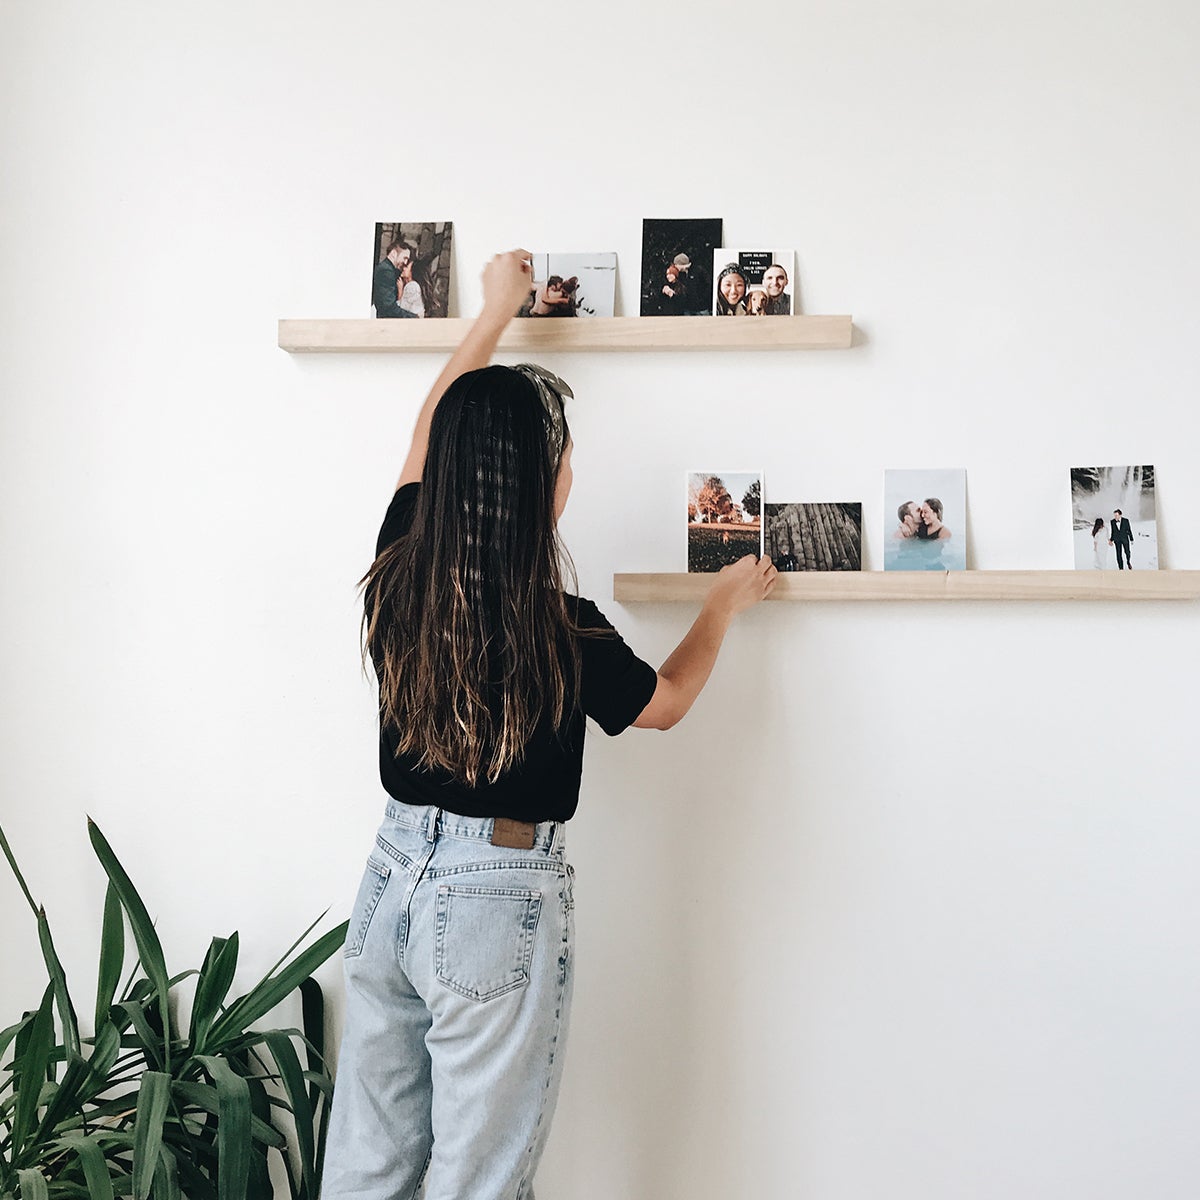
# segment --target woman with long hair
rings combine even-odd
[[[943,511],[943,505],[939,498],[927,498],[919,507],[921,523],[917,530],[917,537],[922,540],[946,540],[952,536],[951,530],[942,523]]]
[[[446,315],[439,309],[436,274],[439,255],[435,253],[412,259],[401,274],[399,300],[400,307],[418,317],[437,317]]]
[[[1091,533],[1093,542],[1094,560],[1094,569],[1106,569],[1108,562],[1108,544],[1106,523],[1103,517],[1096,517]]]
[[[345,951],[346,1013],[322,1184],[322,1199],[413,1197],[425,1177],[427,1200],[528,1200],[556,1101],[571,1002],[574,961],[572,871],[565,858],[564,826],[577,806],[586,716],[612,736],[631,726],[668,729],[686,714],[711,672],[731,619],[769,593],[777,575],[768,558],[748,556],[717,574],[694,626],[657,672],[633,653],[592,602],[565,590],[557,525],[572,485],[571,439],[564,409],[571,389],[541,368],[488,366],[501,333],[531,289],[528,252],[497,255],[483,272],[484,308],[426,399],[364,583],[364,646],[379,680],[381,780],[389,797],[352,914]]]
[[[718,276],[716,289],[714,314],[718,316],[731,315],[746,315],[745,299],[747,288],[745,276],[740,267],[734,263],[729,263],[722,270]]]

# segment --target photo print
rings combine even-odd
[[[612,252],[585,254],[532,254],[533,285],[528,299],[518,312],[518,317],[613,317],[614,310],[617,255]]]
[[[1155,474],[1153,465],[1129,466],[1072,468],[1070,472],[1072,501],[1074,564],[1076,570],[1158,570],[1155,486]]]
[[[376,223],[373,262],[372,303],[377,318],[411,318],[446,317],[448,313],[452,234],[452,222]]]
[[[721,244],[723,223],[721,218],[708,219],[645,219],[643,225],[640,315],[645,316],[669,316],[712,315],[710,266],[715,248]]]
[[[966,570],[966,471],[961,469],[936,470],[889,470],[885,472],[884,498],[885,506],[885,545],[884,566],[886,571],[931,570]]]
[[[749,554],[761,556],[763,531],[762,514],[763,477],[761,472],[732,471],[726,472],[693,471],[687,474],[687,568],[689,572],[715,572]]]
[[[737,316],[792,315],[794,311],[794,250],[783,251],[717,249],[713,257],[713,313],[719,316]]]
[[[769,503],[764,506],[764,536],[765,552],[780,572],[815,571],[861,571],[862,503]]]

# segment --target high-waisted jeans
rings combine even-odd
[[[509,849],[490,845],[493,821],[389,802],[354,905],[345,948],[346,1010],[322,1183],[321,1200],[413,1200],[424,1176],[426,1200],[533,1200],[532,1182],[557,1100],[572,991],[574,927],[571,867],[565,862],[562,824],[538,824],[533,849]]]

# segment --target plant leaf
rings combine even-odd
[[[274,1195],[271,1183],[267,1147],[252,1146],[251,1168],[249,1182],[249,1195],[254,1197]],[[250,1092],[252,1114],[269,1124],[272,1117],[272,1106],[263,1079],[249,1074],[246,1079]],[[281,1154],[287,1172],[290,1191],[293,1183],[289,1154],[286,1147]]]
[[[305,940],[327,914],[330,910],[326,909],[306,928],[270,969],[264,978],[273,975],[278,969]]]
[[[34,1168],[17,1170],[21,1200],[49,1200],[49,1193],[47,1181],[40,1171]]]
[[[234,1003],[214,1026],[210,1038],[210,1045],[217,1045],[232,1036],[240,1035],[248,1026],[271,1010],[338,949],[343,945],[349,922],[345,921],[330,931],[301,953],[274,976],[269,976],[253,989]]]
[[[218,1200],[245,1200],[250,1170],[251,1145],[251,1105],[250,1090],[246,1080],[236,1074],[224,1059],[211,1055],[198,1056],[216,1087],[218,1111],[217,1138],[219,1171],[218,1178]]]
[[[34,1013],[27,1013],[23,1018],[0,1033],[0,1063],[4,1062],[3,1058],[9,1046],[28,1026],[34,1017]]]
[[[165,1065],[162,1059],[158,1033],[150,1023],[145,1010],[145,1003],[124,1001],[115,1006],[128,1016],[137,1036],[137,1048],[141,1050],[149,1065],[157,1069]]]
[[[181,1187],[189,1200],[218,1200],[216,1188],[202,1166],[205,1160],[205,1147],[194,1137],[186,1136],[173,1142],[173,1147],[177,1149],[176,1162],[181,1180]]]
[[[219,1117],[219,1105],[218,1094],[214,1086],[196,1082],[175,1080],[172,1086],[172,1093],[183,1103],[196,1107]],[[253,1139],[273,1147],[281,1149],[286,1145],[286,1138],[279,1130],[253,1116],[250,1123],[250,1134]]]
[[[90,1200],[114,1200],[114,1191],[109,1166],[97,1138],[81,1137],[67,1143],[77,1155],[82,1168]]]
[[[0,828],[0,846],[20,886],[31,909],[36,916],[39,907],[33,899],[28,887],[15,859],[1,825]]]
[[[120,1051],[120,1034],[112,1021],[107,1020],[99,1028],[93,1042],[92,1052],[88,1060],[88,1078],[86,1086],[94,1092],[107,1091],[109,1073],[117,1059]]]
[[[317,1193],[317,1181],[315,1171],[314,1113],[299,1060],[290,1038],[278,1031],[269,1031],[263,1036],[278,1067],[294,1118],[295,1131],[304,1186],[300,1194],[314,1200]]]
[[[42,1088],[47,1076],[47,1071],[53,1040],[53,984],[48,984],[41,1004],[32,1022],[28,1040],[14,1065],[14,1080],[17,1090],[12,1133],[12,1158],[14,1162],[23,1148],[33,1125]],[[15,1078],[19,1071],[19,1083]]]
[[[176,1156],[172,1150],[165,1145],[160,1145],[159,1150],[159,1161],[155,1176],[154,1192],[155,1200],[181,1200],[181,1195],[178,1177],[178,1166]]]
[[[88,1063],[76,1053],[69,1056],[63,1078],[54,1091],[33,1140],[34,1146],[42,1143],[68,1114],[81,1108],[88,1098],[84,1090],[89,1078]]]
[[[124,921],[118,894],[110,879],[106,891],[100,949],[94,1027],[100,1029],[112,1004],[124,965],[125,936]]]
[[[300,985],[302,1004],[302,1019],[308,1071],[314,1072],[324,1068],[324,1029],[325,1009],[323,991],[319,983],[310,977],[302,981]],[[310,1105],[315,1107],[318,1101],[318,1090],[314,1085],[309,1092]]]
[[[80,1053],[80,1046],[77,1017],[70,997],[64,970],[56,951],[44,908],[39,908],[37,918],[39,939],[48,974],[53,986],[63,1032],[64,1045],[68,1055]]]
[[[141,1077],[137,1100],[137,1112],[134,1127],[133,1168],[133,1188],[134,1200],[147,1200],[156,1172],[163,1133],[163,1125],[171,1095],[171,1078],[167,1073],[156,1071],[145,1071]]]
[[[239,946],[238,932],[234,931],[228,939],[214,938],[205,959],[195,993],[190,1026],[190,1039],[195,1055],[204,1052],[209,1031],[229,991],[237,965]]]
[[[164,1044],[163,1062],[169,1061],[170,1020],[168,1002],[169,983],[163,952],[159,938],[143,902],[99,827],[89,817],[88,822],[89,836],[98,857],[116,891],[129,920],[142,963],[157,995],[162,1021]]]

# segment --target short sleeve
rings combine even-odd
[[[403,486],[396,490],[387,511],[377,539],[376,556],[408,532],[413,520],[420,485],[414,482]]]
[[[592,601],[579,598],[576,619],[580,628],[601,631],[596,635],[579,637],[581,665],[581,704],[586,715],[593,718],[609,736],[617,735],[632,724],[650,702],[657,685],[657,671],[633,652]]]

